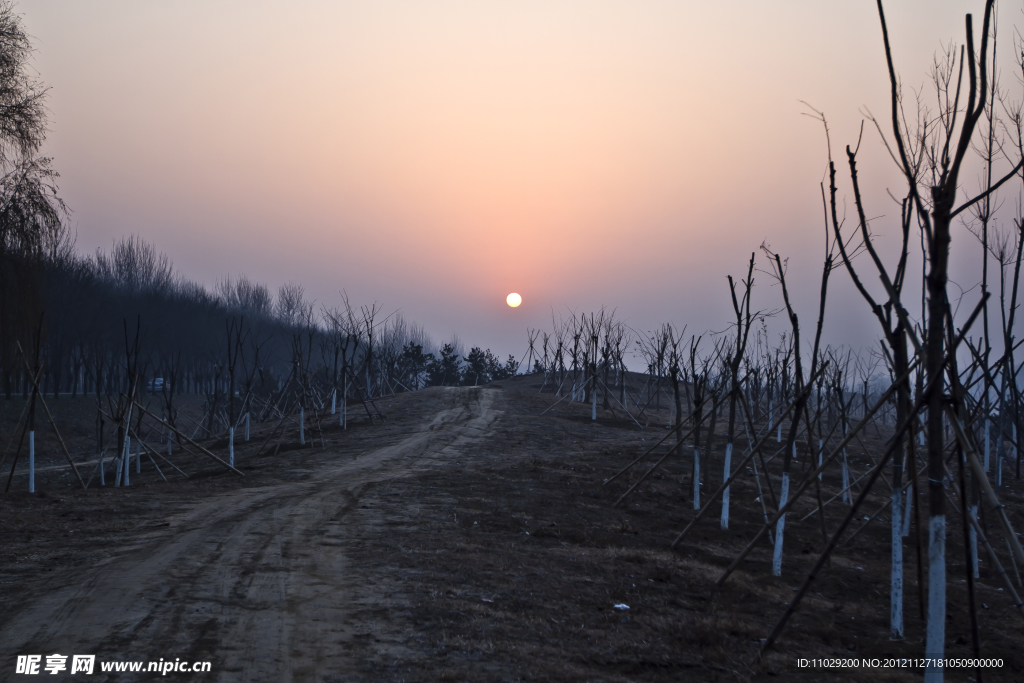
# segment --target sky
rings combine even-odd
[[[551,329],[551,318],[607,308],[641,334],[667,321],[696,334],[725,330],[733,318],[726,276],[743,277],[752,252],[764,269],[763,241],[789,261],[787,279],[807,338],[814,323],[825,243],[821,188],[828,160],[823,126],[808,115],[811,105],[828,116],[834,157],[844,163],[843,146],[856,143],[865,112],[889,117],[889,88],[876,3],[802,1],[714,3],[669,1],[355,2],[173,2],[29,0],[16,4],[36,48],[32,66],[48,88],[49,133],[43,152],[52,158],[81,252],[89,253],[131,233],[155,244],[186,277],[212,286],[223,276],[244,274],[271,287],[298,281],[317,305],[336,306],[344,289],[355,304],[376,302],[420,324],[439,342],[456,334],[464,343],[522,357],[528,327]],[[963,42],[965,9],[974,10],[979,32],[983,3],[907,0],[887,7],[890,40],[905,89],[920,89],[925,100],[932,57],[952,40]],[[883,241],[897,233],[901,179],[870,123],[863,135],[858,164],[873,229]],[[843,270],[833,272],[825,341],[859,347],[875,344],[877,326]],[[981,249],[962,225],[953,236],[954,281],[966,291],[977,285]],[[1021,23],[1021,7],[1000,7],[1002,81],[1011,97],[1022,96],[1012,60],[1013,25]],[[756,273],[752,307],[772,311],[782,306],[781,292],[765,271]],[[1006,192],[1002,222],[1008,226],[1020,182]],[[840,175],[847,219],[854,219],[848,179]],[[977,167],[964,174],[964,188],[978,187]],[[503,303],[513,290],[524,298],[517,310]]]

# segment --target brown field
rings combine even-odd
[[[612,506],[643,468],[605,487],[602,483],[665,434],[668,400],[642,431],[619,411],[590,420],[590,406],[564,402],[540,416],[556,399],[538,392],[539,377],[525,376],[479,388],[434,388],[381,400],[388,423],[372,425],[352,407],[353,422],[345,433],[328,417],[307,448],[299,448],[295,429],[256,456],[271,426],[260,426],[236,454],[244,478],[178,448],[170,460],[191,476],[186,479],[157,460],[169,481],[163,482],[148,459],[128,487],[78,487],[40,413],[37,494],[28,494],[23,460],[0,507],[0,680],[34,679],[14,675],[15,654],[88,653],[100,660],[209,660],[211,674],[169,674],[172,679],[243,681],[717,681],[921,680],[921,671],[868,669],[833,671],[797,668],[797,658],[917,656],[923,651],[914,530],[906,541],[906,641],[888,640],[888,518],[885,511],[837,553],[813,585],[778,644],[759,661],[758,650],[824,545],[821,524],[811,496],[788,517],[783,577],[771,577],[769,543],[765,540],[720,588],[715,580],[763,522],[752,475],[734,484],[730,530],[719,529],[718,506],[675,551],[668,544],[691,518],[690,452],[672,458],[621,507]],[[985,671],[985,681],[1024,681],[1023,622],[985,561],[978,591],[983,656],[1004,658],[1004,667]],[[969,657],[971,653],[959,514],[949,514],[947,657]],[[94,470],[94,407],[88,398],[48,400],[86,478]],[[702,465],[706,498],[721,484],[722,438]],[[1020,483],[1012,479],[1000,491],[1018,529],[1024,529]],[[6,446],[23,403],[0,401],[1,446]],[[849,508],[837,500],[826,507],[826,527],[833,532]],[[887,498],[888,487],[880,480],[861,517],[873,515]],[[149,680],[154,676],[98,673],[74,680]],[[838,471],[821,484],[824,501],[838,491]],[[857,447],[850,461],[858,475],[869,466]],[[949,671],[946,681],[973,681],[973,671]],[[227,450],[222,440],[203,442],[222,458]],[[881,444],[873,430],[868,448]]]

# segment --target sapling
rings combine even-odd
[[[729,385],[729,409],[726,446],[723,467],[723,482],[727,482],[731,474],[731,459],[736,431],[736,414],[737,400],[741,398],[738,373],[741,360],[745,352],[752,321],[750,303],[756,253],[752,253],[749,263],[747,279],[743,281],[744,293],[741,300],[737,300],[735,284],[730,275],[728,279],[734,312],[736,316],[736,338],[731,352],[731,356],[727,361]],[[726,530],[729,526],[730,488],[726,486],[722,495],[722,507],[720,521],[721,529]]]

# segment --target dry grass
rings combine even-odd
[[[667,545],[692,516],[688,461],[671,460],[622,507],[611,506],[630,484],[629,476],[606,487],[601,483],[665,432],[655,424],[640,432],[625,419],[589,421],[589,406],[564,404],[540,418],[552,395],[538,394],[535,377],[503,382],[494,406],[503,412],[485,449],[457,452],[428,470],[364,487],[355,505],[376,515],[352,516],[359,540],[347,561],[369,591],[352,599],[367,615],[388,624],[387,632],[357,635],[347,654],[360,662],[367,681],[560,681],[919,680],[918,672],[859,671],[829,674],[795,667],[797,657],[919,655],[922,649],[913,533],[907,544],[907,639],[901,643],[888,640],[888,528],[884,515],[838,552],[811,589],[775,649],[758,662],[759,645],[783,611],[823,545],[818,517],[788,524],[783,578],[770,576],[770,547],[764,541],[722,587],[714,585],[725,567],[760,526],[762,518],[752,477],[735,484],[730,530],[723,532],[712,514],[673,552]],[[254,457],[255,444],[238,451],[247,478],[226,476],[199,460],[182,459],[182,466],[203,476],[165,484],[147,470],[126,489],[76,491],[59,475],[44,475],[41,495],[15,494],[0,500],[1,600],[10,610],[52,585],[72,581],[84,566],[127,551],[166,516],[220,490],[314,477],[319,464],[396,440],[431,410],[432,390],[391,399],[388,426],[355,425],[347,434],[328,429],[325,447]],[[987,565],[978,587],[984,655],[1005,657],[1006,668],[985,673],[987,681],[1024,679],[1020,620]],[[951,516],[948,655],[970,655],[958,518]],[[721,478],[718,450],[704,466],[707,495]],[[1016,523],[1023,529],[1018,481],[1004,490]],[[826,524],[833,530],[847,508],[837,501],[826,509]],[[826,477],[823,494],[835,493],[838,476]],[[946,680],[967,680],[967,672],[956,672]],[[862,473],[867,464],[854,457],[853,465]]]

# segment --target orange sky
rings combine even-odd
[[[797,304],[811,325],[823,244],[819,184],[825,165],[824,136],[799,100],[806,100],[830,115],[834,151],[855,140],[863,106],[885,117],[888,93],[875,3],[741,2],[718,8],[684,2],[280,2],[70,3],[36,0],[18,5],[37,48],[35,66],[50,89],[51,133],[48,143],[83,251],[105,246],[125,233],[136,233],[158,245],[187,276],[211,284],[222,275],[243,273],[272,286],[299,280],[316,300],[333,306],[343,287],[357,303],[375,300],[424,325],[439,341],[457,332],[465,342],[520,355],[527,326],[544,326],[555,312],[610,306],[641,331],[663,321],[689,325],[692,332],[725,328],[730,315],[725,275],[740,275],[749,256],[765,240],[791,259]],[[963,30],[962,3],[907,1],[888,9],[897,62],[909,87],[924,84],[933,51]],[[867,133],[861,157],[875,216],[899,216],[883,190],[900,185],[873,132]],[[838,273],[836,297],[845,314],[830,322],[830,341],[870,343],[857,316],[867,311]],[[762,275],[754,307],[778,308],[782,299]],[[503,302],[510,290],[522,293],[524,305],[513,312]],[[1019,7],[1003,10],[1006,46]]]

